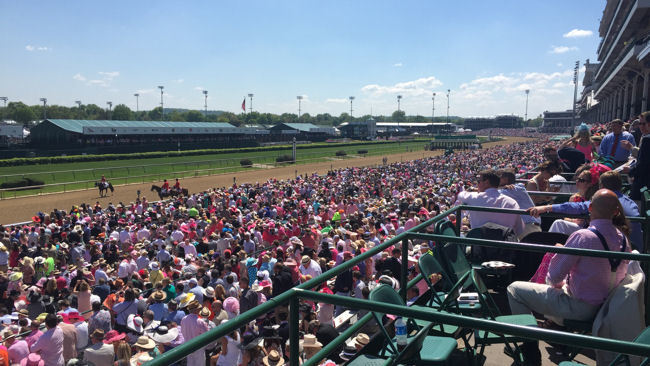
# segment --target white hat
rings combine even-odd
[[[132,314],[127,317],[127,327],[139,333],[143,332],[143,320],[141,317],[134,315],[136,314]]]

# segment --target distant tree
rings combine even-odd
[[[129,107],[123,104],[118,104],[118,105],[114,107],[111,115],[113,120],[124,120],[129,121],[134,120],[134,114],[130,109]]]
[[[392,120],[395,122],[402,122],[406,121],[406,117],[405,112],[400,110],[401,111],[396,111],[392,113]]]
[[[184,120],[190,122],[200,122],[205,120],[204,115],[204,114],[198,111],[194,110],[191,110],[184,113]]]
[[[162,116],[162,109],[161,107],[157,107],[148,112],[148,117],[149,115],[150,120],[155,121],[160,121]]]
[[[7,111],[8,118],[13,120],[20,124],[27,125],[31,122],[38,118],[32,108],[28,106],[21,102],[13,102],[8,104]]]
[[[105,111],[101,108],[98,106],[94,104],[89,104],[84,106],[84,119],[88,119],[95,120],[104,119]]]
[[[181,111],[173,110],[175,111],[167,112],[165,114],[165,121],[177,122],[181,122],[185,121],[185,117],[184,113],[179,112]]]
[[[421,115],[417,115],[411,119],[413,120],[411,121],[419,123],[428,122],[430,121],[430,119],[425,117]]]

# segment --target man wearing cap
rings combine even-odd
[[[113,364],[114,357],[115,357],[113,345],[104,343],[105,332],[101,329],[96,329],[90,336],[90,340],[92,345],[84,350],[83,360],[85,361],[92,362],[96,366],[109,366]]]
[[[188,341],[208,331],[208,323],[201,319],[198,315],[202,308],[201,304],[198,300],[193,300],[188,304],[187,309],[190,314],[184,317],[181,323],[181,332],[185,341]],[[204,347],[187,356],[187,366],[205,366],[205,354]]]
[[[601,143],[599,151],[599,155],[603,157],[608,156],[612,157],[616,164],[619,165],[626,163],[631,152],[623,146],[623,141],[628,141],[632,146],[636,146],[634,136],[628,132],[623,130],[623,121],[619,119],[614,119],[610,124],[611,132],[604,137]]]

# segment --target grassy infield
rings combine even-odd
[[[244,170],[258,169],[262,167],[242,168],[239,161],[244,158],[252,160],[253,164],[268,165],[275,165],[275,158],[280,155],[291,154],[291,149],[266,152],[242,153],[234,152],[200,156],[192,156],[93,162],[86,162],[8,167],[0,167],[0,183],[19,179],[23,176],[44,181],[47,184],[58,184],[37,189],[14,191],[0,191],[0,198],[29,195],[41,193],[66,191],[93,187],[93,182],[78,182],[99,180],[103,173],[114,185],[160,181],[166,179],[227,173]],[[328,161],[341,158],[334,155],[336,151],[343,150],[347,152],[347,158],[358,155],[357,150],[368,150],[367,156],[393,154],[402,152],[423,150],[427,140],[412,141],[374,146],[370,145],[360,146],[338,146],[310,149],[297,149],[298,164]]]

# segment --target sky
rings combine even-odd
[[[73,106],[76,100],[105,107],[107,101],[136,109],[136,93],[140,93],[138,108],[148,110],[160,105],[160,85],[164,86],[164,108],[204,109],[203,89],[208,91],[208,109],[239,113],[244,96],[253,92],[253,111],[276,113],[298,113],[297,96],[302,96],[302,113],[338,115],[350,111],[349,96],[354,96],[353,115],[388,115],[397,110],[397,95],[402,95],[401,108],[409,115],[431,116],[434,96],[436,117],[447,113],[447,89],[449,93],[449,114],[465,117],[510,114],[525,116],[526,89],[530,89],[528,115],[531,119],[546,110],[569,110],[573,97],[573,69],[576,61],[596,60],[599,21],[605,6],[605,0],[396,1],[375,0],[285,1],[252,0],[246,1],[64,1],[0,0],[0,95],[32,105],[44,96],[50,104]]]

